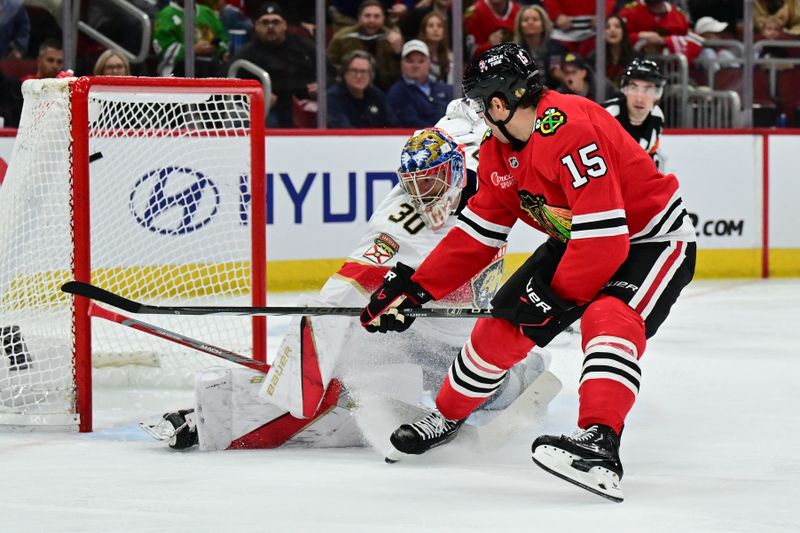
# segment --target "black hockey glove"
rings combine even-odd
[[[418,284],[410,279],[416,270],[404,264],[399,263],[385,275],[383,285],[371,295],[369,304],[365,307],[360,316],[361,324],[367,331],[384,333],[388,331],[402,332],[409,328],[416,318],[403,315],[402,309],[418,308],[432,299],[431,295]]]
[[[554,293],[549,284],[543,281],[536,273],[527,278],[513,276],[500,289],[492,300],[492,317],[502,318],[519,327],[522,334],[535,342],[537,346],[547,346],[554,337],[566,329],[583,313],[584,308],[563,300]]]

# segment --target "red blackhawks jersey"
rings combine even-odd
[[[490,136],[481,146],[479,160],[479,188],[459,216],[459,222],[419,267],[413,278],[438,299],[457,288],[493,259],[517,219],[565,243],[566,250],[552,281],[552,287],[562,298],[581,304],[592,299],[626,259],[630,244],[678,239],[693,241],[696,235],[682,202],[677,177],[660,173],[649,156],[605,109],[587,99],[550,90],[545,93],[537,107],[533,135],[521,150],[515,152],[510,145]]]

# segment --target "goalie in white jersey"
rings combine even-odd
[[[267,375],[248,369],[213,368],[196,376],[196,408],[167,414],[157,425],[142,427],[179,450],[197,444],[204,450],[236,448],[271,448],[286,444],[321,446],[349,446],[365,443],[351,408],[369,402],[371,398],[386,397],[416,405],[425,392],[438,390],[447,368],[474,324],[474,319],[417,319],[412,327],[416,335],[388,338],[365,333],[356,318],[331,316],[294,318]],[[365,235],[341,268],[326,283],[317,297],[302,303],[312,306],[361,307],[382,283],[384,275],[399,262],[415,269],[457,221],[455,215],[475,192],[478,149],[487,128],[472,110],[466,100],[453,100],[448,106],[446,115],[435,127],[417,131],[407,142],[401,155],[400,180],[370,218]],[[504,246],[493,262],[468,283],[438,303],[468,307],[487,307],[501,281]],[[503,409],[546,369],[550,359],[544,351],[537,347],[522,365],[515,366],[504,385],[483,407],[489,409]]]

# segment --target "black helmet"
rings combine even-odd
[[[515,110],[522,98],[527,95],[537,96],[543,89],[537,66],[527,51],[516,43],[503,43],[494,46],[473,59],[465,71],[462,84],[465,95],[478,104],[480,113],[487,108],[490,99],[494,96],[499,96],[503,98],[511,109]]]
[[[661,72],[659,67],[654,61],[645,59],[636,58],[627,66],[621,80],[621,87],[626,86],[630,80],[642,80],[654,83],[657,88],[662,88],[665,83],[665,78]]]

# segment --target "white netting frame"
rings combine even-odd
[[[17,339],[11,357],[0,352],[0,424],[74,424],[76,383],[72,379],[73,358],[69,300],[56,290],[64,280],[71,278],[71,235],[69,226],[70,172],[80,181],[79,162],[70,165],[72,141],[88,137],[88,153],[93,155],[90,171],[92,282],[118,293],[156,303],[174,303],[185,297],[196,305],[225,302],[246,305],[254,303],[248,254],[263,235],[252,222],[256,214],[244,200],[255,191],[251,171],[259,151],[263,177],[263,127],[250,126],[250,115],[263,109],[260,93],[252,88],[243,91],[234,80],[214,80],[209,87],[199,80],[128,79],[121,88],[119,78],[106,85],[97,77],[88,93],[88,131],[82,131],[70,105],[75,85],[87,79],[43,81],[25,85],[25,108],[5,185],[0,192],[0,205],[47,205],[47,209],[16,210],[14,217],[0,216],[0,245],[8,251],[0,261],[0,333],[5,344]],[[206,357],[116,325],[94,321],[92,339],[94,365],[115,366],[112,370],[94,371],[94,376],[115,383],[155,386],[188,385],[195,370],[215,362]],[[232,317],[210,320],[182,320],[177,317],[147,317],[150,322],[250,355],[254,342],[251,319]],[[185,213],[212,215],[211,222],[184,225]],[[19,250],[43,250],[46,264],[38,266]],[[47,401],[31,396],[30,388],[42,388]],[[152,210],[154,190],[159,182],[163,193]],[[161,200],[178,197],[177,203],[163,207]],[[260,151],[250,141],[251,136],[260,139]],[[37,182],[49,179],[45,185],[37,195]],[[83,421],[90,420],[90,413],[83,413]]]

